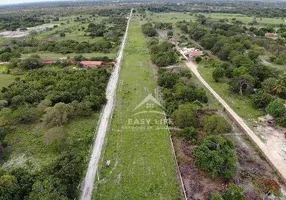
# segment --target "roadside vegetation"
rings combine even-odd
[[[28,13],[20,13],[15,16],[19,20],[21,15],[23,20],[17,21],[10,27],[6,27],[5,23],[12,25],[13,16],[7,15],[2,28],[8,30],[26,26],[36,26],[45,23],[55,23],[59,24],[43,32],[33,33],[23,38],[12,38],[1,40],[0,60],[4,62],[0,69],[0,81],[1,85],[0,100],[0,162],[2,167],[0,171],[0,199],[6,200],[35,199],[49,200],[54,199],[78,199],[81,181],[87,167],[89,148],[93,141],[94,133],[101,108],[106,103],[105,91],[112,69],[112,64],[108,64],[113,61],[126,26],[126,20],[124,9],[119,12],[113,10],[99,11],[84,15],[67,12],[62,17],[56,9],[51,11],[54,17],[48,20],[39,13],[34,15],[34,22],[30,19],[30,24],[26,24]],[[78,63],[83,60],[102,61],[108,63],[99,69],[87,70],[82,68]],[[57,60],[57,62],[47,63],[37,54],[44,55],[49,54],[46,60]],[[75,31],[85,35],[84,39],[72,36]],[[66,59],[58,59],[65,55]],[[26,31],[22,27],[20,31]],[[113,55],[110,59],[107,55]]]
[[[172,63],[162,66],[158,65],[158,81],[166,109],[167,116],[172,120],[173,124],[169,124],[171,131],[181,172],[186,189],[188,198],[217,199],[261,199],[268,189],[272,195],[280,196],[281,185],[277,176],[271,174],[273,170],[247,141],[242,135],[237,135],[240,131],[226,120],[220,108],[209,102],[210,98],[203,89],[199,89],[194,77],[178,64],[179,58]],[[167,40],[171,47],[174,41],[181,45],[193,46],[204,50],[205,56],[193,59],[205,68],[200,69],[209,75],[205,77],[215,89],[221,91],[222,96],[230,101],[230,105],[235,107],[240,115],[249,119],[260,116],[266,111],[273,116],[283,116],[285,108],[279,96],[270,94],[261,90],[256,91],[252,90],[271,77],[280,74],[276,70],[263,65],[258,58],[264,51],[257,45],[252,45],[251,39],[239,33],[246,31],[239,26],[219,20],[208,18],[200,14],[192,15],[193,22],[183,21],[176,22],[176,16],[180,17],[184,13],[166,13],[154,11],[154,13],[150,13],[145,18],[151,18],[147,24],[159,34],[145,35],[149,37],[150,55],[155,55],[152,51],[152,45],[163,43]],[[169,34],[154,26],[160,21],[164,23],[171,23],[176,27],[172,29],[173,35]],[[258,175],[251,170],[251,165],[259,166],[263,161],[265,168]],[[216,51],[207,45],[217,48],[221,55],[214,56],[209,53]],[[267,182],[271,183],[266,187],[261,186]],[[245,182],[236,182],[241,177]],[[250,174],[245,178],[244,173]],[[247,155],[252,151],[254,155]],[[171,14],[175,17],[168,18]],[[142,18],[146,16],[141,13]],[[144,27],[141,28],[144,34]],[[246,83],[247,87],[242,86]],[[276,43],[277,47],[281,45]],[[246,68],[245,72],[242,67]],[[271,30],[263,30],[266,32]]]

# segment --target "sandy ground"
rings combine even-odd
[[[55,25],[53,24],[44,24],[42,25],[29,28],[26,28],[29,30],[24,31],[20,31],[19,29],[16,31],[6,31],[0,32],[0,37],[3,36],[1,37],[17,38],[27,36],[31,33],[31,31],[41,32],[53,27]]]
[[[262,123],[256,127],[254,131],[261,135],[261,136],[265,143],[268,149],[274,154],[273,152],[278,152],[279,155],[283,158],[285,163],[286,163],[286,140],[284,136],[284,134],[286,131],[286,129],[284,128],[279,128],[268,126]]]

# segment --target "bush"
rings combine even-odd
[[[200,168],[208,172],[211,177],[214,178],[220,175],[225,178],[229,179],[233,177],[237,169],[236,162],[237,164],[237,158],[233,143],[229,140],[221,136],[208,136],[200,146],[195,149],[194,155],[196,159],[195,164]]]
[[[73,114],[74,110],[74,109],[71,105],[63,103],[58,103],[51,107],[47,108],[42,120],[43,122],[47,127],[62,126],[68,122],[71,118]]]
[[[199,56],[195,58],[196,63],[200,63],[202,60],[203,59]]]
[[[243,193],[243,189],[238,186],[234,184],[230,184],[229,188],[223,195],[223,199],[226,200],[246,200],[246,198]]]
[[[222,117],[217,115],[209,115],[204,118],[203,123],[204,130],[209,134],[218,134],[227,133],[231,132],[232,129],[230,124]]]
[[[215,82],[219,82],[219,80],[225,76],[225,70],[224,69],[220,67],[216,67],[213,72],[212,75],[212,76],[215,81]]]
[[[188,103],[189,104],[184,104],[180,105],[178,109],[174,111],[172,115],[170,116],[173,118],[174,122],[174,124],[180,128],[184,128],[193,126],[194,127],[198,126],[197,115],[198,106],[194,104]]]
[[[267,106],[266,110],[267,112],[267,113],[276,118],[276,117],[280,117],[284,115],[286,111],[285,105],[284,104],[282,100],[277,99],[273,101]]]
[[[190,127],[183,128],[185,129],[182,131],[182,135],[185,139],[189,141],[196,142],[198,138],[198,134],[197,130],[193,127],[192,126]]]
[[[251,97],[251,102],[253,107],[256,108],[265,109],[270,102],[273,101],[274,98],[269,94],[264,92],[265,91],[260,90],[258,91],[254,94]]]
[[[170,73],[160,73],[158,79],[158,85],[162,87],[169,88],[173,88],[177,82],[179,78],[178,75]]]

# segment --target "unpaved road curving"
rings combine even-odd
[[[277,150],[277,149],[267,145],[261,141],[259,137],[248,127],[245,123],[230,107],[212,88],[202,77],[198,71],[197,69],[197,65],[195,64],[191,61],[187,61],[186,64],[187,66],[203,84],[212,94],[223,106],[232,118],[236,121],[237,125],[241,128],[243,132],[247,134],[251,139],[260,149],[263,153],[267,159],[277,171],[284,180],[285,182],[286,180],[286,163],[284,159]]]
[[[104,142],[105,136],[107,132],[108,127],[110,118],[113,112],[115,98],[117,85],[119,77],[119,73],[122,59],[123,59],[123,53],[127,39],[128,31],[133,9],[131,9],[125,33],[116,62],[114,69],[108,83],[106,90],[106,94],[107,102],[101,114],[99,124],[96,135],[96,138],[94,143],[92,152],[85,179],[84,179],[82,192],[80,200],[90,200],[92,197],[93,190],[95,178],[97,171],[99,161]]]

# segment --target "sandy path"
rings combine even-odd
[[[127,38],[129,25],[131,20],[132,14],[133,9],[132,9],[129,17],[127,25],[126,30],[122,43],[116,62],[114,69],[110,78],[107,86],[106,93],[107,102],[100,117],[100,120],[96,135],[96,139],[94,143],[92,152],[89,164],[83,184],[82,194],[80,200],[90,200],[92,197],[92,193],[93,191],[95,178],[102,149],[103,147],[105,136],[107,132],[108,127],[110,118],[112,115],[113,111],[116,92],[117,84],[118,83],[120,67]]]
[[[286,163],[284,159],[277,150],[276,148],[272,148],[272,147],[264,144],[260,139],[245,123],[230,107],[211,87],[202,77],[198,71],[197,69],[197,65],[195,64],[191,61],[187,61],[186,64],[187,66],[204,85],[212,94],[224,107],[225,109],[232,117],[243,130],[260,149],[264,154],[267,159],[272,165],[286,181]]]

